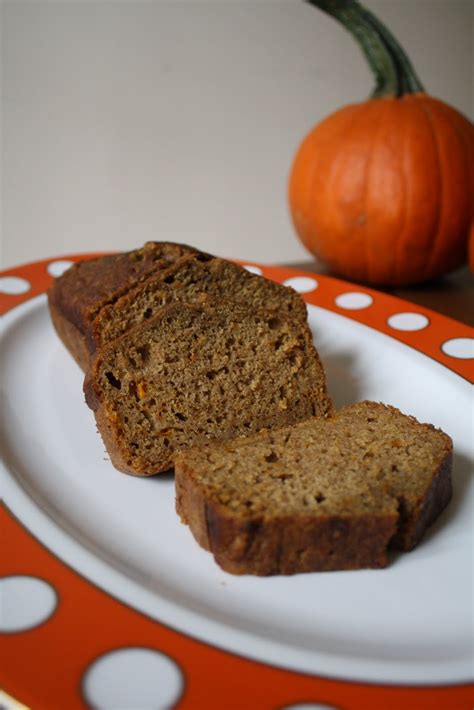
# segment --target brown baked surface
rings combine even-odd
[[[48,292],[48,302],[52,320],[61,339],[83,369],[87,364],[86,356],[88,349],[84,339],[89,327],[101,308],[113,302],[131,288],[145,279],[152,273],[168,267],[186,254],[194,253],[198,250],[188,246],[165,242],[148,242],[141,248],[130,252],[111,255],[76,263],[61,276],[54,281]]]
[[[224,298],[243,304],[251,310],[265,310],[303,321],[307,319],[306,305],[301,297],[294,290],[249,272],[242,267],[217,257],[207,257],[204,262],[200,253],[187,255],[165,270],[160,270],[113,302],[105,306],[101,309],[88,330],[89,336],[89,349],[91,353],[108,342],[122,335],[130,328],[152,317],[164,305],[176,300],[191,303],[199,302],[204,294],[217,298]]]
[[[412,549],[450,500],[452,443],[447,435],[428,424],[423,424],[391,407],[369,401],[344,408],[328,419],[313,419],[280,429],[261,432],[246,439],[215,443],[183,452],[175,460],[176,510],[202,546],[211,551],[220,566],[231,573],[264,575],[386,566],[388,545],[405,550]]]
[[[326,416],[331,406],[326,390],[325,376],[306,323],[278,317],[271,313],[251,311],[235,302],[208,298],[201,306],[175,302],[163,307],[156,316],[131,329],[98,351],[89,371],[84,386],[87,403],[95,411],[96,421],[114,465],[120,470],[137,475],[151,475],[171,467],[178,452],[192,445],[200,445],[211,439],[225,439],[257,431],[262,428],[282,425],[317,415]]]

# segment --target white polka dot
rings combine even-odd
[[[474,359],[474,338],[461,337],[463,338],[457,338],[451,339],[443,343],[442,347],[442,351],[449,356],[460,359]]]
[[[128,647],[109,652],[98,658],[87,670],[84,677],[84,692],[88,703],[101,710],[136,708],[142,710],[164,710],[174,706],[181,694],[183,686],[182,673],[174,661],[162,653],[152,649],[137,647]]]
[[[421,314],[413,312],[405,312],[403,313],[395,314],[389,317],[387,322],[390,327],[396,330],[403,331],[417,331],[423,329],[429,325],[429,319],[425,316]]]
[[[26,280],[22,278],[16,277],[10,277],[0,277],[0,293],[11,295],[17,295],[22,294],[27,292],[31,287],[30,283]]]
[[[53,587],[43,580],[35,577],[18,575],[0,578],[0,631],[9,633],[23,631],[38,626],[51,616],[57,605],[57,596]]]
[[[25,705],[21,704],[11,696],[6,693],[0,689],[0,709],[3,710],[29,710]]]
[[[360,292],[349,292],[342,294],[335,299],[336,304],[341,308],[349,310],[357,310],[369,307],[373,302],[373,298],[368,294]]]
[[[311,277],[293,277],[284,281],[284,285],[292,288],[299,293],[307,293],[315,290],[318,286],[317,280]]]
[[[259,275],[262,275],[262,270],[260,267],[252,265],[244,265],[243,269],[244,268],[251,273]]]
[[[48,264],[47,269],[48,273],[53,277],[57,277],[61,276],[64,272],[72,266],[73,262],[69,260],[58,260]]]
[[[294,704],[288,706],[284,706],[281,710],[337,710],[339,709],[332,705],[323,704],[319,703],[300,703]]]

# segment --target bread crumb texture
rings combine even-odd
[[[270,312],[253,312],[234,302],[209,298],[199,305],[176,303],[165,306],[153,317],[128,331],[99,351],[85,381],[86,399],[96,415],[97,423],[115,466],[121,470],[139,475],[150,475],[171,467],[178,452],[188,447],[202,444],[211,439],[226,439],[305,419],[312,416],[326,416],[331,409],[323,370],[312,341],[310,330],[305,322],[281,318]]]
[[[91,352],[123,334],[130,328],[154,316],[162,306],[175,301],[199,304],[205,300],[206,295],[216,298],[223,298],[242,304],[250,310],[263,310],[276,313],[281,317],[285,316],[305,321],[307,316],[305,303],[294,290],[273,282],[249,272],[237,265],[219,258],[199,253],[190,253],[177,260],[173,265],[166,269],[156,271],[142,283],[137,285],[115,301],[103,307],[90,325],[89,340],[89,348]]]

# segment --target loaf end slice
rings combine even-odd
[[[332,407],[326,391],[325,375],[306,323],[281,319],[271,313],[253,312],[238,304],[223,300],[217,302],[210,298],[200,305],[176,303],[166,305],[152,318],[130,330],[98,351],[85,381],[86,401],[95,413],[97,424],[113,463],[119,470],[137,475],[151,475],[170,468],[177,453],[187,447],[203,444],[210,439],[227,439],[314,416],[326,416]]]
[[[176,508],[183,522],[187,523],[199,544],[212,552],[218,564],[227,571],[236,574],[272,575],[386,566],[389,546],[407,550],[412,549],[450,500],[452,443],[448,436],[430,425],[422,424],[391,407],[376,403],[365,402],[345,408],[326,420],[314,419],[229,442],[213,443],[181,453],[175,461]]]
[[[152,273],[166,268],[184,256],[193,253],[197,253],[196,249],[188,246],[166,242],[147,242],[144,246],[131,252],[109,255],[76,263],[61,276],[55,279],[48,292],[48,304],[53,324],[60,338],[83,370],[88,366],[90,358],[86,336],[93,320],[105,305],[112,303],[129,289],[149,277]]]

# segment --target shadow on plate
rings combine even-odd
[[[336,409],[359,401],[361,397],[361,389],[357,363],[354,354],[348,351],[335,351],[327,353],[322,357],[323,365],[325,369],[327,380],[328,392]]]
[[[142,478],[143,481],[147,481],[156,484],[167,484],[170,482],[174,481],[174,467],[167,470],[152,476],[147,476]]]
[[[453,497],[445,510],[435,522],[427,531],[424,537],[425,540],[431,539],[432,535],[437,535],[440,530],[447,525],[459,515],[461,506],[466,503],[466,494],[473,475],[472,463],[468,457],[461,453],[455,452],[453,458],[453,470],[452,474],[453,484]]]

